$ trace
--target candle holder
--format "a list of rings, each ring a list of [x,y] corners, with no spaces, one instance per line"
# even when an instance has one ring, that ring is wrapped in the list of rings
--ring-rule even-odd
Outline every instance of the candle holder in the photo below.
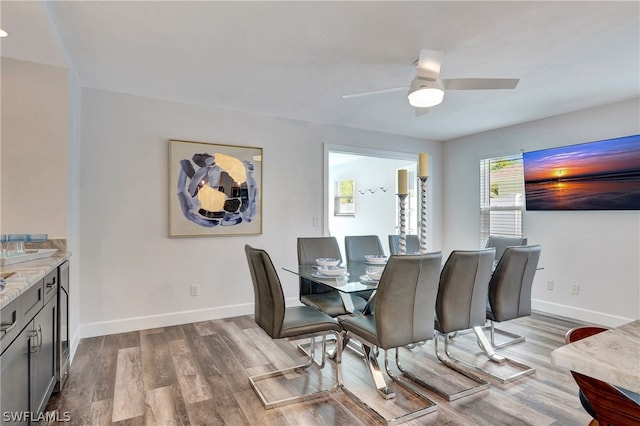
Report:
[[[400,225],[399,254],[404,255],[406,254],[406,219],[405,202],[408,194],[397,194],[399,202]]]
[[[421,196],[420,226],[420,250],[421,254],[427,254],[427,228],[426,224],[427,214],[427,184],[428,176],[420,176]]]

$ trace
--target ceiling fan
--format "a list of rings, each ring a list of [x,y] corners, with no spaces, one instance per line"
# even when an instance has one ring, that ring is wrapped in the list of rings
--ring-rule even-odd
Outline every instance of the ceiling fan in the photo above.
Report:
[[[446,90],[482,90],[505,89],[515,89],[520,79],[506,78],[462,78],[440,79],[440,71],[443,55],[442,51],[422,49],[415,63],[417,70],[416,76],[409,86],[404,86],[386,89],[343,95],[343,99],[347,99],[404,90],[408,90],[409,104],[416,108],[416,116],[428,112],[428,108],[440,104],[443,99]]]

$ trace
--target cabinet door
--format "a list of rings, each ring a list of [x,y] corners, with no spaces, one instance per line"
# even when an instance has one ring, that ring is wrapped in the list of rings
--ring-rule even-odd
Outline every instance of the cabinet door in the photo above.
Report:
[[[45,408],[56,381],[56,376],[55,363],[56,359],[55,350],[56,334],[57,312],[57,302],[56,298],[52,298],[38,314],[33,321],[33,330],[35,333],[37,342],[31,354],[31,378],[32,382],[31,395],[31,411],[36,415],[42,412]]]
[[[21,332],[0,357],[0,366],[1,370],[0,383],[0,424],[23,425],[27,425],[30,419],[28,415],[29,411],[29,375],[30,327]]]

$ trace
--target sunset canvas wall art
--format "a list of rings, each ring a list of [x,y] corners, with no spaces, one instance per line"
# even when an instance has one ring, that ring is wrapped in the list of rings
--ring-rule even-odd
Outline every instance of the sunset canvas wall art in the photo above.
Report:
[[[640,134],[623,137],[523,153],[526,210],[640,210]]]

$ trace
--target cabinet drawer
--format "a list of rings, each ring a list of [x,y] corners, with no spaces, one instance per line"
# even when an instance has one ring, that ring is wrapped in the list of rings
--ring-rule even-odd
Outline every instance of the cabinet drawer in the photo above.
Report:
[[[44,305],[43,284],[43,280],[40,280],[20,296],[19,298],[22,315],[21,316],[21,324],[28,324]]]
[[[0,310],[0,354],[6,349],[19,333],[21,328],[20,325],[20,316],[18,300],[14,300]]]
[[[50,272],[45,276],[43,281],[44,285],[43,289],[44,291],[44,303],[47,303],[52,297],[56,295],[58,288],[58,279],[57,268]]]

